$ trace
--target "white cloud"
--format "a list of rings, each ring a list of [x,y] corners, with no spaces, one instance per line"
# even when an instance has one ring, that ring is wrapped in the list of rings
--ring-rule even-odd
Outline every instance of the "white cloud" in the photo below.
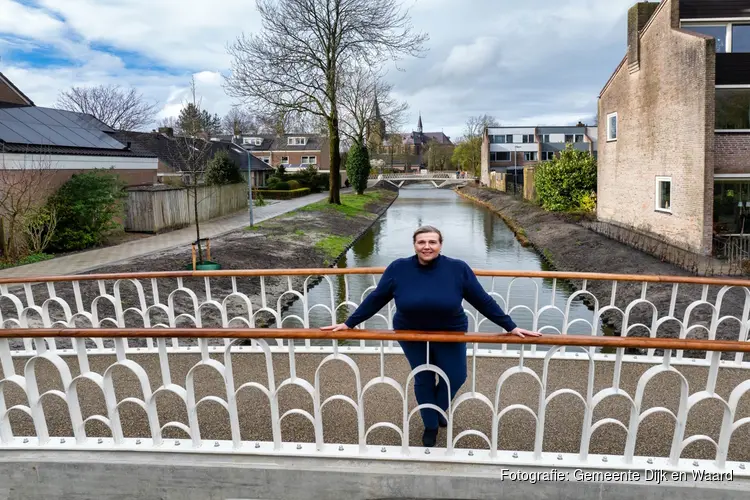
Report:
[[[405,0],[404,6],[411,9],[415,30],[430,33],[426,58],[401,60],[397,65],[404,71],[390,71],[388,76],[400,98],[411,104],[404,130],[414,129],[420,110],[426,129],[458,137],[468,116],[486,113],[495,115],[502,123],[532,124],[534,120],[569,122],[595,114],[597,94],[623,55],[626,43],[625,19],[632,0],[475,0],[458,4],[453,0]],[[132,86],[162,106],[158,118],[176,115],[187,97],[190,76],[194,74],[203,107],[213,113],[223,114],[235,103],[222,90],[222,77],[231,63],[225,47],[242,32],[250,33],[261,28],[253,0],[218,0],[213,3],[200,0],[34,0],[39,9],[10,0],[0,0],[0,55],[4,55],[0,69],[40,105],[53,105],[59,92],[73,85],[118,84]],[[72,60],[61,67],[42,67],[34,62],[34,55],[51,46],[61,56]]]

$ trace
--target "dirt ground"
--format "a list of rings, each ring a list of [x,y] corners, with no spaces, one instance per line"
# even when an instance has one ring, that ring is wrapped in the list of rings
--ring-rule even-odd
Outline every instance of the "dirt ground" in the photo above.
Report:
[[[377,190],[379,197],[366,204],[363,211],[355,214],[346,214],[332,209],[314,210],[298,210],[264,222],[251,229],[242,229],[211,240],[211,260],[220,263],[223,269],[269,269],[318,268],[333,265],[336,259],[329,253],[316,247],[317,243],[331,236],[343,237],[353,242],[377,220],[397,197],[397,193],[389,190]],[[88,273],[134,273],[182,270],[191,267],[191,247],[184,247],[97,269]],[[247,317],[248,305],[240,298],[226,298],[234,291],[233,278],[184,278],[183,286],[195,292],[198,305],[210,294],[211,298],[225,305],[229,318],[239,315]],[[197,318],[187,317],[196,310],[191,295],[179,291],[172,296],[177,327],[223,327],[221,309],[209,305],[201,307]],[[262,307],[260,278],[236,278],[236,291],[248,295],[254,312]],[[276,311],[278,297],[290,287],[286,277],[264,279],[268,307]],[[125,281],[118,287],[123,309],[131,307],[143,308],[136,284]],[[91,311],[94,299],[101,295],[98,282],[80,281],[80,288],[84,310]],[[55,287],[56,296],[65,300],[75,314],[76,302],[72,283],[57,283]],[[167,304],[171,294],[178,286],[177,279],[158,278],[159,302]],[[50,295],[45,283],[32,286],[35,303],[40,306]],[[115,317],[114,307],[109,301],[101,300],[95,305],[99,317]],[[145,306],[153,304],[154,291],[150,280],[140,280]],[[125,327],[144,327],[143,319],[138,312],[125,312]],[[15,306],[7,300],[0,303],[3,319],[19,318]],[[159,309],[149,313],[150,326],[169,323],[167,314]],[[270,313],[260,312],[254,318],[256,327],[268,326],[274,318]],[[63,308],[55,304],[49,304],[52,318],[61,320],[65,317]],[[29,326],[42,326],[40,316],[32,312],[29,316]],[[77,316],[76,325],[83,328],[92,326],[88,319]],[[302,291],[304,277],[292,280],[293,289]],[[116,295],[113,280],[104,283],[108,294]],[[26,298],[22,290],[16,290],[17,295],[26,306]],[[249,326],[235,322],[227,326],[238,327]],[[185,345],[192,343],[186,338]]]
[[[536,250],[558,271],[652,275],[690,276],[685,270],[628,246],[589,230],[574,222],[571,218],[542,210],[538,205],[493,190],[468,186],[458,192],[481,202],[499,214],[527,239]],[[649,284],[644,297],[656,307],[656,318],[653,308],[646,303],[636,306],[631,312],[629,324],[655,325],[655,320],[668,314],[673,292],[673,284]],[[714,307],[701,304],[690,312],[689,318],[684,317],[687,307],[702,296],[703,285],[679,285],[674,316],[690,327],[698,324],[710,328]],[[743,309],[749,296],[743,288],[733,288],[727,292],[722,301],[719,317],[730,315],[743,319]],[[643,291],[641,283],[617,282],[615,305],[624,310],[628,304],[642,296]],[[612,292],[612,281],[590,281],[585,288],[598,298],[600,308],[610,304]],[[727,320],[717,326],[716,339],[737,340],[740,334],[739,321]],[[657,333],[659,337],[679,337],[680,324],[672,319],[658,326]],[[622,333],[622,314],[613,311],[604,315],[605,323]],[[642,326],[635,326],[628,331],[628,336],[648,336],[648,329]],[[688,338],[709,338],[705,328],[697,328],[688,332]],[[720,287],[710,286],[707,293],[707,301],[715,305]],[[583,288],[583,282],[572,282],[579,291]]]

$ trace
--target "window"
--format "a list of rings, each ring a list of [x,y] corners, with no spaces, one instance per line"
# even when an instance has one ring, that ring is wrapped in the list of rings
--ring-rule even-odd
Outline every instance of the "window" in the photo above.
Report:
[[[550,142],[550,136],[549,134],[545,134],[544,136],[543,134],[543,141],[541,142],[548,143]]]
[[[243,144],[247,144],[251,145],[260,146],[262,142],[262,138],[252,137],[243,137]]]
[[[522,137],[522,142],[525,143],[535,143],[535,136],[532,134],[524,134]]]
[[[513,143],[513,135],[509,134],[505,136],[505,142],[508,143]]]
[[[612,113],[607,115],[607,141],[617,141],[617,130],[618,118],[617,113]]]
[[[656,177],[656,203],[655,210],[658,211],[667,212],[671,213],[671,177]]]
[[[302,156],[301,159],[301,163],[304,164],[314,165],[318,162],[316,162],[316,157],[314,156]]]
[[[491,152],[490,155],[490,161],[493,162],[505,162],[510,161],[510,152]]]
[[[734,24],[732,27],[731,50],[733,52],[739,52],[750,53],[750,24]]]
[[[570,134],[571,135],[565,135],[565,141],[566,143],[570,143],[574,142],[574,135]]]
[[[504,135],[492,135],[494,136],[490,136],[490,142],[493,143],[498,144],[502,144],[506,142],[506,136]]]
[[[281,158],[281,162],[279,162],[283,165],[288,165],[289,163],[289,157],[287,156],[282,156]]]
[[[288,140],[288,145],[305,145],[306,143],[306,138],[304,137],[289,137]]]
[[[555,152],[551,151],[543,151],[541,157],[542,161],[548,161],[553,160],[555,156]]]
[[[584,140],[584,135],[582,134],[576,134],[575,137],[574,142],[577,143],[582,143]]]
[[[687,30],[691,31],[712,37],[716,39],[716,53],[723,53],[729,51],[727,44],[727,24],[722,25],[686,25],[682,27]]]
[[[267,164],[270,164],[270,157],[265,157],[261,158],[262,161]]]
[[[715,116],[715,128],[718,130],[750,130],[750,89],[717,88],[715,96],[716,97]]]
[[[536,161],[537,159],[537,152],[533,151],[534,152],[524,152],[524,160],[527,161]]]

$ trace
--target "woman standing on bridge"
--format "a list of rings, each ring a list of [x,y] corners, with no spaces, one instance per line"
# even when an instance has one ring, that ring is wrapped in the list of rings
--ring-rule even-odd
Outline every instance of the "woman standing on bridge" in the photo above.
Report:
[[[394,260],[385,270],[375,290],[371,292],[345,323],[322,328],[331,331],[351,329],[375,315],[391,300],[395,300],[396,312],[393,318],[394,330],[441,331],[467,332],[468,320],[462,305],[464,298],[482,314],[511,334],[519,336],[540,336],[540,334],[519,328],[484,289],[466,262],[440,255],[443,241],[441,231],[431,226],[422,226],[412,235],[416,256]],[[434,371],[424,371],[415,376],[414,391],[419,404],[433,404],[447,411],[450,402],[467,378],[466,343],[429,343],[429,361],[445,372],[450,382],[450,395],[445,380],[440,376],[436,385]],[[439,413],[431,409],[421,409],[424,426],[423,443],[427,448],[435,445],[439,426],[444,427],[448,424]],[[401,345],[412,369],[427,363],[427,342],[401,341]]]

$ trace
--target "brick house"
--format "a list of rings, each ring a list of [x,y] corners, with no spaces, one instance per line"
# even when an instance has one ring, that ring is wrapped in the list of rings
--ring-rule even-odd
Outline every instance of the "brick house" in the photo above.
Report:
[[[578,150],[597,155],[598,127],[590,127],[580,123],[575,126],[504,127],[488,127],[484,129],[481,153],[481,182],[485,185],[489,185],[490,172],[514,174],[520,183],[523,178],[522,172],[525,167],[531,167],[555,157],[569,144]]]
[[[637,3],[628,12],[627,54],[600,93],[598,106],[599,134],[597,217],[602,221],[646,232],[685,250],[706,255],[721,246],[722,234],[750,233],[750,219],[745,225],[745,213],[750,214],[750,14],[748,0],[665,0],[659,3]]]
[[[313,165],[317,167],[320,172],[325,173],[329,171],[330,161],[328,138],[317,134],[287,134],[279,136],[272,134],[246,134],[239,136],[221,135],[212,139],[224,142],[232,142],[241,146],[263,162],[275,168],[283,164],[287,170],[291,172]]]
[[[24,170],[45,168],[44,186],[39,186],[38,192],[49,194],[77,173],[92,169],[112,169],[128,186],[152,184],[156,181],[157,159],[154,155],[126,141],[122,143],[115,138],[115,131],[90,115],[37,106],[0,72],[0,166],[2,181],[10,184],[20,181]]]

